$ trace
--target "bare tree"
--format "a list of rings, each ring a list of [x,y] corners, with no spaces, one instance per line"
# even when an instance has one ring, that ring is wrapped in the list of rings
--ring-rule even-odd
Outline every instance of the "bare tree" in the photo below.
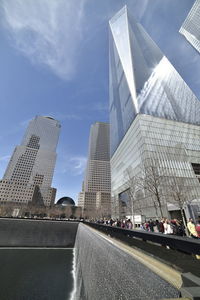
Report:
[[[111,216],[111,211],[110,207],[107,206],[106,208],[106,206],[101,204],[97,209],[96,207],[96,210],[95,215],[99,218],[103,219],[104,218],[110,218]]]
[[[188,200],[188,195],[190,195],[190,198],[193,193],[194,195],[195,189],[193,185],[188,185],[187,182],[187,178],[181,177],[170,176],[168,180],[169,190],[169,194],[171,195],[172,201],[176,206],[180,209],[181,215],[185,229],[187,235],[189,235],[187,228],[187,221],[184,212],[184,208],[187,203],[191,202],[192,199]]]
[[[158,217],[158,209],[160,212],[161,217],[163,217],[162,204],[162,199],[164,195],[163,192],[164,177],[160,172],[159,167],[154,160],[150,160],[150,162],[145,163],[142,168],[142,175],[138,178],[137,183],[138,181],[138,186],[145,191],[147,191],[152,197],[153,204],[157,215]]]
[[[135,176],[131,174],[131,170],[129,169],[127,169],[125,175],[125,183],[124,185],[125,189],[124,193],[126,193],[128,197],[128,201],[126,203],[126,209],[128,209],[131,213],[133,227],[135,227],[135,223],[134,216],[136,212],[137,193],[138,189],[138,178]]]
[[[113,218],[118,218],[120,215],[120,210],[119,206],[118,195],[114,195],[116,196],[112,196],[111,199],[111,214]]]

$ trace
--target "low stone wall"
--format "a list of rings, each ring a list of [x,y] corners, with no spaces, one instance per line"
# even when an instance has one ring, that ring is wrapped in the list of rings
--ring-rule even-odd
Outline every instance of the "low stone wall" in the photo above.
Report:
[[[59,221],[41,220],[17,219],[0,219],[0,247],[64,247],[69,248],[74,247],[75,240],[78,226],[78,222]]]
[[[75,245],[75,267],[76,289],[74,299],[79,299],[86,300],[93,299],[97,300],[108,299],[116,300],[129,299],[136,300],[140,299],[147,300],[152,299],[175,298],[179,296],[179,291],[131,256],[101,236],[84,224],[80,224],[77,233]]]

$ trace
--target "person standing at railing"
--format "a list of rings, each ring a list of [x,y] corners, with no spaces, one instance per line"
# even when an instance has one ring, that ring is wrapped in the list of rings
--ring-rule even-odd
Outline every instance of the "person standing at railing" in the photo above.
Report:
[[[114,220],[113,221],[111,217],[110,222],[110,226],[113,226]]]
[[[187,227],[191,237],[197,239],[198,237],[198,236],[194,222],[192,218],[189,218],[189,220],[187,224]]]
[[[199,239],[200,237],[200,219],[199,219],[195,229],[196,229],[198,237]]]
[[[159,231],[159,222],[160,221],[156,220],[153,227],[155,233],[158,233]]]
[[[151,232],[154,232],[154,225],[155,225],[152,219],[150,219],[149,222],[149,227]]]
[[[171,226],[170,221],[167,219],[166,219],[163,225],[164,227],[164,234],[173,234],[173,230]]]
[[[149,222],[145,222],[143,226],[144,226],[144,230],[149,231],[150,231],[149,224]]]
[[[129,229],[129,230],[133,229],[133,224],[130,219],[128,219],[127,224],[127,229]]]
[[[158,227],[160,233],[164,233],[164,226],[165,218],[164,218],[160,220]]]

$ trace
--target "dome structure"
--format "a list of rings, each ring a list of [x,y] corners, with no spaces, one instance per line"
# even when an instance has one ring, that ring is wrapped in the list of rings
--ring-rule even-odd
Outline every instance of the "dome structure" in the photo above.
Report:
[[[64,197],[60,198],[57,202],[56,205],[67,206],[75,206],[75,203],[73,199],[69,197]]]

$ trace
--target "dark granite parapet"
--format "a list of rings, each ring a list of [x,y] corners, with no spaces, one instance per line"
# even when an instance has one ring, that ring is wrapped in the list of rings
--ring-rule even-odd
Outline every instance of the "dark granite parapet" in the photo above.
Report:
[[[17,219],[0,219],[0,247],[64,247],[69,248],[74,247],[75,239],[78,226],[78,222],[59,221],[41,220]]]

